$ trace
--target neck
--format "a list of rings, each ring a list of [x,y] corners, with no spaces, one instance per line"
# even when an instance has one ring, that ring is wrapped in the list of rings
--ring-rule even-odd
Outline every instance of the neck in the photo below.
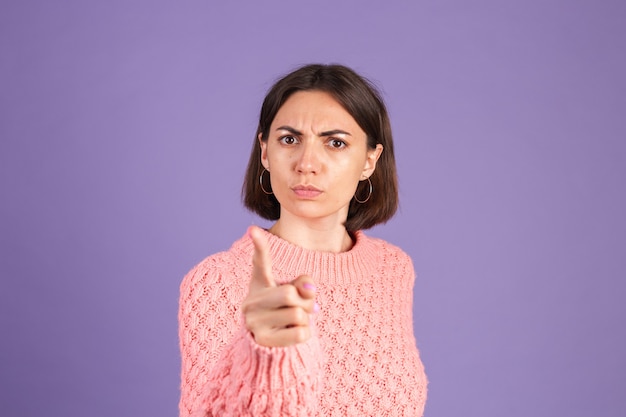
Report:
[[[343,224],[328,225],[312,223],[290,222],[282,217],[268,230],[273,234],[291,243],[309,250],[337,253],[349,251],[353,245],[352,239]]]

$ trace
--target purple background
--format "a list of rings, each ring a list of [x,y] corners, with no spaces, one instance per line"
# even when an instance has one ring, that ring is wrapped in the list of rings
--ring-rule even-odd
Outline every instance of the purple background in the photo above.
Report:
[[[179,359],[176,321],[178,288],[182,276],[206,255],[227,248],[251,223],[266,224],[240,208],[240,187],[262,97],[275,78],[302,63],[337,62],[348,64],[380,84],[388,102],[396,140],[401,187],[401,210],[392,222],[369,232],[400,245],[413,257],[418,275],[415,297],[415,331],[430,380],[427,416],[623,416],[626,411],[626,220],[626,81],[626,1],[505,1],[337,2],[271,1],[240,5],[203,1],[4,1],[0,7],[0,204],[0,416],[174,416],[178,411]]]

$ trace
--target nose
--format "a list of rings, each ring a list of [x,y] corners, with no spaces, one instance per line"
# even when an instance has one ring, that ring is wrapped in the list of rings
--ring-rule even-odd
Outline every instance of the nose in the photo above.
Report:
[[[306,142],[301,146],[296,165],[296,169],[298,173],[305,174],[315,174],[319,172],[321,164],[321,158],[320,151],[316,143],[312,143],[308,141],[304,141]]]

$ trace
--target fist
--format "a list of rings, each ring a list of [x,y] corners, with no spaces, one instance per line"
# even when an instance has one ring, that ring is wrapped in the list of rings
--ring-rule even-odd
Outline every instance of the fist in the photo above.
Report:
[[[282,347],[289,346],[307,341],[311,336],[312,332],[311,328],[312,316],[317,310],[315,299],[316,288],[311,277],[303,274],[288,284],[277,285],[272,274],[272,265],[268,243],[263,233],[258,227],[252,226],[248,231],[254,245],[252,277],[250,283],[249,292],[242,306],[246,326],[258,344],[269,347]]]

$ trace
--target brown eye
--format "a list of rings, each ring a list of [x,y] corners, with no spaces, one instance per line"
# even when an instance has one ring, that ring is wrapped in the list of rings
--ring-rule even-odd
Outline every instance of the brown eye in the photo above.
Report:
[[[343,141],[338,139],[331,139],[329,142],[330,146],[335,149],[341,149],[345,147],[346,145],[347,144]]]
[[[279,139],[281,143],[288,145],[291,145],[297,143],[297,139],[295,137],[288,135],[286,136],[284,136]]]

